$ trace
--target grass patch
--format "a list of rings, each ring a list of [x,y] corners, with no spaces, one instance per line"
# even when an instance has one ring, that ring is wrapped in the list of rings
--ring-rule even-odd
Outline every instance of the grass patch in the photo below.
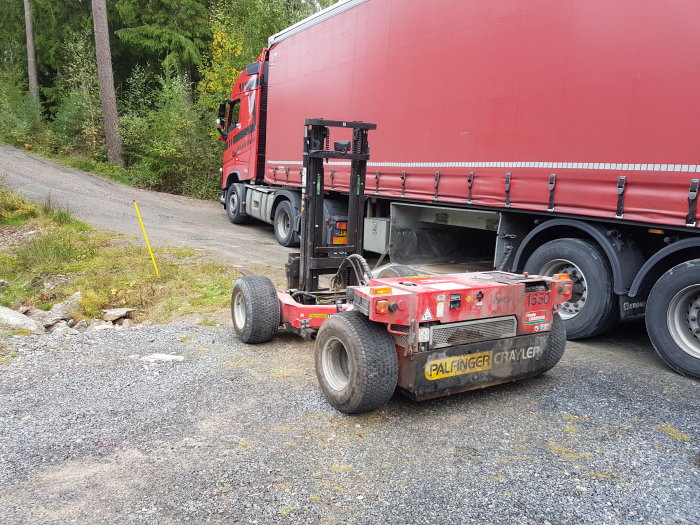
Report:
[[[691,437],[671,425],[663,425],[665,426],[658,427],[657,431],[658,430],[666,434],[673,439],[678,441],[687,442],[691,442]]]
[[[82,293],[82,317],[89,319],[101,317],[103,308],[130,307],[136,309],[136,318],[149,318],[156,322],[167,322],[181,315],[214,311],[228,305],[231,287],[238,274],[229,267],[208,261],[189,249],[175,248],[156,248],[154,252],[159,266],[160,278],[155,277],[148,252],[143,243],[120,235],[94,231],[70,216],[67,212],[55,209],[48,203],[43,206],[31,205],[0,187],[0,202],[12,203],[11,224],[3,222],[5,226],[27,224],[34,226],[39,231],[25,241],[0,254],[0,276],[10,284],[0,290],[0,305],[15,308],[25,304],[46,309],[77,291]]]

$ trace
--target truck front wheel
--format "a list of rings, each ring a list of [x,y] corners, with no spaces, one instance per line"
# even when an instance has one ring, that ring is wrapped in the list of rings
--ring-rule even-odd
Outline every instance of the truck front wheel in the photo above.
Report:
[[[276,206],[274,217],[274,230],[276,239],[279,244],[286,247],[299,246],[299,237],[294,228],[295,216],[292,204],[288,200],[284,200]]]
[[[674,370],[689,377],[700,378],[700,258],[677,265],[662,275],[652,288],[648,299],[645,316],[648,333],[652,343],[660,357]]]
[[[230,221],[235,224],[240,224],[246,222],[249,217],[245,211],[245,186],[241,183],[232,183],[227,190],[226,205],[226,209],[227,215]]]
[[[547,242],[535,250],[526,263],[524,269],[527,273],[551,276],[558,273],[569,274],[573,284],[573,294],[571,300],[560,305],[559,314],[564,322],[568,339],[578,339],[598,335],[612,326],[619,318],[619,311],[612,284],[612,273],[604,254],[593,242],[575,238],[564,238]]]
[[[231,308],[233,325],[235,333],[244,343],[253,344],[266,342],[272,339],[277,332],[280,322],[280,306],[275,287],[271,280],[265,276],[251,275],[237,280],[232,291]]]
[[[322,391],[331,405],[339,411],[350,414],[371,411],[387,403],[393,395],[398,381],[398,361],[394,342],[383,325],[371,321],[356,310],[332,315],[322,324],[317,336],[315,346],[315,360],[317,377]]]

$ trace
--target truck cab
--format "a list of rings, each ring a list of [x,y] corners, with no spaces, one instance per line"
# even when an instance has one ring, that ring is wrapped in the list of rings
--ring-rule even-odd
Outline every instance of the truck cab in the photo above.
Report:
[[[220,139],[226,143],[223,159],[221,186],[221,201],[225,204],[226,194],[232,183],[239,182],[254,181],[257,177],[262,178],[264,174],[264,168],[258,164],[258,159],[265,153],[260,150],[261,107],[264,61],[250,63],[239,75],[232,88],[230,98],[221,102],[218,113],[217,128],[220,134]]]

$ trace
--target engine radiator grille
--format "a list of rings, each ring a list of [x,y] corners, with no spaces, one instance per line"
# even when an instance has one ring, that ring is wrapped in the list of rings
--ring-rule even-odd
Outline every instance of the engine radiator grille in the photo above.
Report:
[[[458,323],[449,324],[442,326],[437,325],[430,328],[430,337],[429,344],[431,348],[437,348],[454,346],[489,340],[516,336],[517,321],[515,316],[495,318],[475,320]]]

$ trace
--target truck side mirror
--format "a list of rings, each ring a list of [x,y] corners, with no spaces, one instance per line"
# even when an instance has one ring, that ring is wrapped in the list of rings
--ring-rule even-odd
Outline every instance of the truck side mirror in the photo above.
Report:
[[[217,130],[221,136],[223,140],[226,140],[228,134],[225,129],[226,113],[226,108],[228,103],[230,103],[230,100],[225,100],[220,103],[218,111],[216,123],[217,125]]]

